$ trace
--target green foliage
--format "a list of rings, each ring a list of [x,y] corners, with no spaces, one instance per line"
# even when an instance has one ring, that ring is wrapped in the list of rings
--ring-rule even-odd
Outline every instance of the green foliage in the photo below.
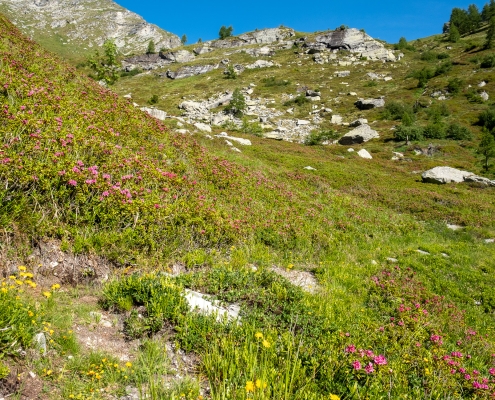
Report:
[[[471,131],[468,128],[461,125],[457,123],[451,123],[446,129],[445,133],[447,138],[449,139],[458,140],[471,140],[473,136]]]
[[[245,115],[242,119],[242,124],[240,128],[239,129],[240,132],[254,135],[259,136],[263,133],[263,129],[259,121],[252,121],[254,122],[249,121],[247,117]]]
[[[442,118],[447,117],[451,114],[448,108],[445,103],[442,103],[438,104],[438,103],[428,108],[427,113],[429,120],[433,122],[433,123],[437,123],[441,122]]]
[[[493,108],[489,108],[479,114],[477,124],[481,126],[490,132],[494,132],[495,130],[495,109]]]
[[[5,378],[10,374],[10,368],[6,365],[0,360],[0,381]]]
[[[394,136],[396,140],[403,141],[412,141],[410,140],[418,141],[424,138],[423,132],[423,128],[416,126],[406,126],[402,124],[397,126],[394,132]]]
[[[149,104],[153,105],[158,103],[159,99],[158,95],[157,94],[153,94],[149,100],[148,101]]]
[[[261,83],[262,82],[264,87],[281,87],[288,86],[292,83],[288,80],[277,79],[277,78],[273,76],[271,77],[261,79]]]
[[[461,36],[458,29],[456,25],[451,25],[450,27],[448,40],[453,43],[455,43],[459,42]]]
[[[314,130],[305,138],[304,143],[304,144],[309,146],[318,145],[322,144],[323,142],[337,139],[340,135],[332,130]]]
[[[184,45],[187,43],[188,39],[186,35],[187,34],[183,34],[181,38],[181,42],[183,46]]]
[[[489,168],[489,160],[495,156],[495,140],[493,134],[487,131],[484,131],[482,138],[478,147],[478,151],[484,158],[484,167],[487,172]]]
[[[229,64],[224,72],[226,76],[226,79],[237,79],[237,73],[233,65],[231,64]]]
[[[154,54],[156,53],[155,44],[153,40],[154,39],[150,39],[147,49],[146,54]]]
[[[468,101],[471,103],[483,104],[485,102],[484,101],[481,97],[476,89],[472,88],[470,88],[465,94]]]
[[[120,73],[120,77],[130,77],[135,76],[143,72],[140,68],[135,68],[129,71],[121,71]]]
[[[451,13],[450,22],[451,32],[454,27],[456,27],[461,35],[470,32],[470,25],[469,16],[467,11],[459,8],[454,8]]]
[[[405,37],[401,37],[398,43],[394,45],[394,49],[397,50],[403,50],[416,51],[415,47],[411,45],[408,43],[406,38]]]
[[[386,103],[382,113],[382,118],[390,120],[401,120],[406,113],[414,120],[414,113],[412,107],[409,106],[401,102],[395,101],[393,100]]]
[[[103,46],[104,56],[100,56],[100,55],[97,49],[94,56],[88,59],[88,63],[90,67],[95,73],[95,79],[99,81],[103,81],[110,85],[114,84],[118,80],[119,76],[119,69],[117,65],[117,47],[112,40],[106,40]]]
[[[232,36],[233,32],[233,28],[232,26],[226,27],[227,26],[222,26],[219,31],[219,39],[225,39]]]
[[[482,61],[481,59],[480,67],[483,68],[491,68],[495,67],[495,56],[494,54],[490,54],[483,57]]]
[[[425,127],[423,129],[423,137],[429,139],[443,139],[446,137],[445,126],[441,123],[430,123]]]
[[[453,78],[448,81],[447,89],[450,93],[455,94],[459,94],[461,91],[464,84],[463,80],[459,78]]]
[[[487,30],[486,35],[484,46],[485,49],[489,49],[493,48],[494,44],[495,36],[495,16],[492,16],[489,21],[489,25]]]
[[[311,102],[304,94],[300,94],[292,99],[285,102],[284,101],[284,106],[302,106],[310,103]]]
[[[237,117],[242,117],[243,113],[246,108],[245,98],[239,88],[236,88],[233,93],[232,99],[225,109],[226,111],[231,113]]]

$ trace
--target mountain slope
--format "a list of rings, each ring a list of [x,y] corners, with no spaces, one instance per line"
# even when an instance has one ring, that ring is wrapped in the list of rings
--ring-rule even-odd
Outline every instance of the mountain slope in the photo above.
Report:
[[[174,48],[181,44],[178,37],[144,21],[142,17],[122,7],[110,0],[72,0],[68,1],[58,0],[0,0],[0,11],[6,14],[19,28],[24,34],[34,37],[47,48],[75,59],[80,58],[102,45],[105,40],[113,39],[121,52],[125,54],[142,52],[146,51],[149,41],[153,40],[157,49],[164,48]]]

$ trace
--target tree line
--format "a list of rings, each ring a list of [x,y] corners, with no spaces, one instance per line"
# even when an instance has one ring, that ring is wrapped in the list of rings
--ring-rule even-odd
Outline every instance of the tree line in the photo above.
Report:
[[[485,4],[481,12],[475,3],[468,6],[467,10],[459,8],[453,8],[451,14],[449,22],[444,24],[443,32],[449,34],[449,40],[456,43],[460,38],[463,35],[475,32],[481,28],[483,24],[489,24],[485,46],[487,48],[492,48],[495,31],[495,0],[490,0],[490,2]]]

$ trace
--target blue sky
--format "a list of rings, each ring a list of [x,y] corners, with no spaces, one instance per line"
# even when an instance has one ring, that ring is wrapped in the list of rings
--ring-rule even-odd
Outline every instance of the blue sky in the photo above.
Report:
[[[308,2],[291,0],[279,1],[255,0],[240,2],[236,0],[218,0],[214,2],[193,0],[185,1],[127,0],[115,0],[118,4],[139,14],[148,21],[180,36],[186,34],[189,43],[195,43],[200,37],[204,41],[218,38],[219,27],[233,25],[234,35],[258,29],[276,27],[283,25],[299,31],[310,32],[333,29],[342,24],[365,30],[371,36],[395,44],[402,35],[410,40],[441,33],[444,22],[448,21],[453,6],[467,9],[469,4],[476,4],[480,10],[487,1],[460,1],[456,0],[416,1],[408,0],[391,1],[349,0],[345,1],[325,0],[313,0]]]

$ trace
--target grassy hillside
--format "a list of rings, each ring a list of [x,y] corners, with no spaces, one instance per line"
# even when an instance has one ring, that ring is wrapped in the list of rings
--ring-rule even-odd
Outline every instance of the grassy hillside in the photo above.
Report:
[[[382,141],[367,146],[375,159],[364,160],[340,147],[313,147],[249,137],[254,145],[237,154],[201,135],[180,135],[28,40],[2,16],[0,23],[1,84],[0,224],[2,228],[0,310],[0,394],[21,393],[28,398],[121,398],[134,387],[141,398],[170,399],[235,399],[488,398],[495,390],[493,319],[495,307],[494,244],[484,240],[495,237],[493,189],[464,184],[441,186],[422,184],[416,172],[444,163],[465,167],[476,165],[473,143],[441,142],[444,150],[432,158],[411,156],[411,163],[389,160],[396,143]],[[210,294],[224,305],[235,304],[240,307],[241,325],[188,310],[184,289]],[[225,81],[217,70],[210,74],[212,86],[200,86],[199,78],[168,83],[160,89],[172,93],[190,89],[206,91]],[[79,264],[78,279],[66,280],[53,265],[68,257],[99,257],[98,262]],[[59,245],[61,255],[40,266],[35,256],[46,241]],[[194,367],[179,374],[171,348],[182,350]],[[106,282],[100,284],[93,275],[102,259],[114,263]],[[310,291],[299,287],[291,277],[304,272],[315,279]],[[91,332],[102,332],[102,322],[106,323],[101,346],[88,346]],[[32,338],[41,331],[48,342],[41,357]],[[458,231],[448,230],[446,222],[465,226]],[[109,341],[119,331],[128,341]],[[385,83],[374,90],[395,91]],[[257,71],[240,76],[248,82]],[[123,79],[116,90],[128,90]],[[379,126],[391,126],[384,119]],[[317,170],[303,170],[309,164]]]

